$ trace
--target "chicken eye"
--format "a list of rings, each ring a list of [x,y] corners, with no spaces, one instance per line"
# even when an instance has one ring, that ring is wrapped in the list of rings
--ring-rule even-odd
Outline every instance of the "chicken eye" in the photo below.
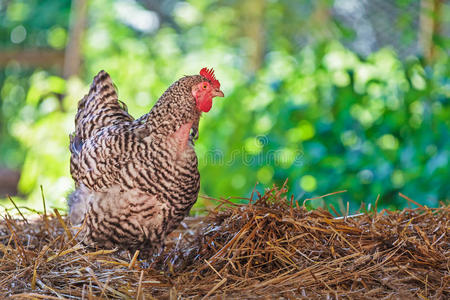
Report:
[[[207,84],[203,84],[202,88],[203,86],[203,89],[205,89],[207,88]]]

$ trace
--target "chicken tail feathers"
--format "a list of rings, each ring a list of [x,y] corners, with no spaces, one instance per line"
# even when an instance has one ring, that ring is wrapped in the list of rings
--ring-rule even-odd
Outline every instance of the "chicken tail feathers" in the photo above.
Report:
[[[83,143],[80,137],[75,135],[76,134],[71,134],[70,137],[70,144],[69,146],[71,153],[76,154],[78,154],[81,150]]]
[[[78,110],[75,119],[75,135],[73,140],[76,141],[80,140],[75,148],[86,139],[94,135],[97,131],[106,126],[109,126],[126,122],[132,122],[133,118],[128,114],[126,106],[122,101],[118,100],[118,97],[116,89],[108,73],[102,70],[95,77],[88,93],[78,104]]]

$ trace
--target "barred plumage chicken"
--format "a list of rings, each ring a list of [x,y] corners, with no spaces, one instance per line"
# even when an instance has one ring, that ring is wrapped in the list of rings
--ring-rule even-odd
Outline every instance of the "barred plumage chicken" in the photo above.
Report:
[[[109,75],[102,70],[94,79],[89,92],[78,104],[78,111],[75,118],[75,131],[70,137],[71,163],[69,167],[77,189],[69,196],[69,214],[72,225],[82,225],[81,238],[86,245],[110,248],[117,247],[132,251],[140,249],[153,254],[163,245],[165,237],[174,230],[189,212],[197,198],[200,184],[197,158],[193,147],[193,143],[198,133],[199,118],[203,112],[208,112],[212,105],[212,98],[224,96],[212,69],[203,68],[198,75],[186,76],[173,83],[162,95],[149,113],[135,120],[128,114],[125,104],[118,100],[117,92]]]

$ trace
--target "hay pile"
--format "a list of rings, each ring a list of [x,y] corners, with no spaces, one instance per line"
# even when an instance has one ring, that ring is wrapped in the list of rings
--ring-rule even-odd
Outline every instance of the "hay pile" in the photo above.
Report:
[[[308,211],[287,201],[284,187],[280,189],[273,188],[248,205],[232,204],[223,199],[223,204],[203,219],[188,219],[189,229],[181,229],[173,234],[163,254],[147,261],[138,260],[136,255],[112,250],[97,251],[77,245],[60,215],[44,216],[34,222],[6,217],[0,224],[0,297],[37,298],[53,299],[62,298],[119,298],[158,299],[226,297],[240,298],[275,297],[294,298],[413,299],[445,299],[450,297],[450,271],[449,205],[434,209],[423,207],[395,212],[365,213],[355,217],[334,218],[330,213],[322,209]]]

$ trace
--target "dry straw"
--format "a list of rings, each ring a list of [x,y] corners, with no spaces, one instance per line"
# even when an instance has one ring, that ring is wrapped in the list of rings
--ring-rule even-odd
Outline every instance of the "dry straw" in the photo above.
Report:
[[[285,187],[278,189],[274,187],[248,204],[236,204],[225,200],[205,218],[187,219],[188,228],[181,228],[172,235],[162,255],[146,260],[138,257],[139,253],[129,253],[113,250],[87,249],[78,244],[58,212],[53,215],[43,214],[36,220],[15,219],[6,213],[0,225],[0,298],[71,299],[118,298],[122,299],[231,298],[263,298],[272,297],[316,299],[448,299],[450,295],[450,271],[449,206],[445,205],[435,209],[424,207],[399,211],[366,212],[360,215],[335,217],[323,208],[309,211],[287,200]],[[402,194],[409,201],[414,202]]]

